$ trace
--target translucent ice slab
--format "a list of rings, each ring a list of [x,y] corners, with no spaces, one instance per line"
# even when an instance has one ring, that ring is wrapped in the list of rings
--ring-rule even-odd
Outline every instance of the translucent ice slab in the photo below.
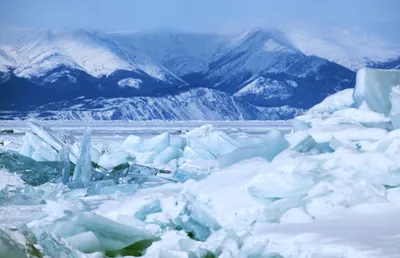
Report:
[[[42,184],[48,182],[58,182],[61,177],[61,172],[42,163],[20,154],[16,152],[10,151],[4,151],[0,150],[0,167],[6,168],[9,172],[14,173],[20,175],[21,179],[27,183],[34,186]]]
[[[271,162],[273,158],[288,147],[289,145],[287,141],[283,136],[282,133],[276,130],[271,130],[267,135],[263,143],[248,147],[244,148],[240,148],[230,153],[220,157],[218,161],[221,168],[229,166],[235,163],[245,159],[249,159],[255,157],[261,157]]]
[[[79,141],[73,136],[69,134],[65,133],[57,132],[48,127],[40,124],[34,121],[28,121],[28,124],[32,131],[32,133],[35,137],[29,138],[29,133],[24,144],[22,149],[21,147],[21,154],[34,158],[33,155],[37,152],[42,158],[50,161],[55,160],[54,157],[46,155],[44,158],[41,154],[44,148],[49,150],[52,149],[57,153],[61,151],[64,146],[70,150],[70,159],[72,163],[76,164],[78,158],[80,154],[81,147]],[[91,161],[97,163],[102,151],[98,146],[92,146],[90,150],[91,154]],[[48,145],[45,148],[44,145]]]
[[[353,98],[356,105],[358,108],[364,101],[376,112],[381,113],[387,116],[390,112],[392,108],[391,96],[393,87],[400,84],[400,70],[384,70],[376,69],[362,68],[357,72],[356,85],[354,92]]]

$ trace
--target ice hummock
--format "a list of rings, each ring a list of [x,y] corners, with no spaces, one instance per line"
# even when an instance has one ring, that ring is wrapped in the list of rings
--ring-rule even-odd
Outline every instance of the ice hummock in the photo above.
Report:
[[[266,135],[219,130],[210,125],[195,129],[183,134],[170,132],[150,137],[129,136],[124,143],[108,148],[101,167],[92,167],[92,180],[88,182],[74,181],[63,186],[61,172],[67,159],[62,158],[64,150],[57,154],[59,165],[54,165],[58,180],[37,186],[23,185],[5,185],[0,193],[0,214],[20,213],[23,207],[30,207],[30,218],[23,217],[28,229],[36,238],[38,250],[44,253],[66,253],[71,257],[84,255],[131,256],[135,254],[145,257],[348,257],[397,257],[400,252],[398,243],[400,202],[400,130],[396,129],[396,101],[398,88],[394,85],[391,89],[391,111],[386,114],[378,111],[367,97],[358,105],[358,100],[353,101],[351,89],[330,96],[294,122],[294,132],[285,134],[273,130]],[[8,246],[15,245],[16,238],[28,239],[19,227],[14,234],[6,230]],[[52,154],[45,149],[38,151],[37,158]],[[17,249],[25,252],[30,246],[21,242]],[[374,71],[378,83],[386,72]],[[0,216],[5,224],[14,218]],[[46,165],[43,161],[35,161],[34,165]],[[363,88],[372,86],[365,80]]]

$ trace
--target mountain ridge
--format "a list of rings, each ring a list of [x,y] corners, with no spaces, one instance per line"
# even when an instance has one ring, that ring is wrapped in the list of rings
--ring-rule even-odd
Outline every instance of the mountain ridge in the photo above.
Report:
[[[141,33],[108,33],[86,30],[53,29],[36,32],[30,31],[10,45],[0,38],[0,87],[3,93],[0,97],[0,110],[44,110],[39,107],[51,102],[73,101],[76,97],[83,96],[89,99],[110,98],[146,98],[179,96],[183,92],[189,92],[197,88],[206,88],[227,93],[220,96],[221,102],[226,104],[229,98],[233,97],[239,101],[261,107],[274,107],[289,106],[295,109],[307,109],[334,92],[355,86],[355,73],[346,67],[318,56],[305,54],[287,34],[278,30],[255,29],[239,35],[227,35],[192,33],[172,33],[166,32],[157,34]],[[385,62],[371,62],[372,65],[385,67]],[[214,109],[225,108],[215,103]],[[176,97],[174,101],[183,101]]]

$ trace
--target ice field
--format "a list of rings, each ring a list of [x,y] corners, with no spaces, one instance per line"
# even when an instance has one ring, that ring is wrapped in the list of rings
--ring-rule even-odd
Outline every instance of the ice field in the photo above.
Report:
[[[400,90],[400,71],[362,69],[357,73],[357,87],[336,93],[292,121],[190,122],[124,122],[0,121],[0,250],[0,257],[158,257],[162,258],[179,257],[254,257],[328,258],[341,257],[400,257],[400,111],[398,104]]]

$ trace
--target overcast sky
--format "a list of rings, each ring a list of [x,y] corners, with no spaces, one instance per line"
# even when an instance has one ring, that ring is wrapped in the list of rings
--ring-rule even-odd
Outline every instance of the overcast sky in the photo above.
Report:
[[[4,0],[0,0],[0,23],[24,27],[47,28],[59,27],[93,29],[108,31],[129,31],[165,29],[184,31],[209,32],[233,32],[250,28],[267,26],[294,19],[300,19],[308,22],[357,26],[364,26],[372,24],[395,23],[400,22],[400,0],[111,0]]]

